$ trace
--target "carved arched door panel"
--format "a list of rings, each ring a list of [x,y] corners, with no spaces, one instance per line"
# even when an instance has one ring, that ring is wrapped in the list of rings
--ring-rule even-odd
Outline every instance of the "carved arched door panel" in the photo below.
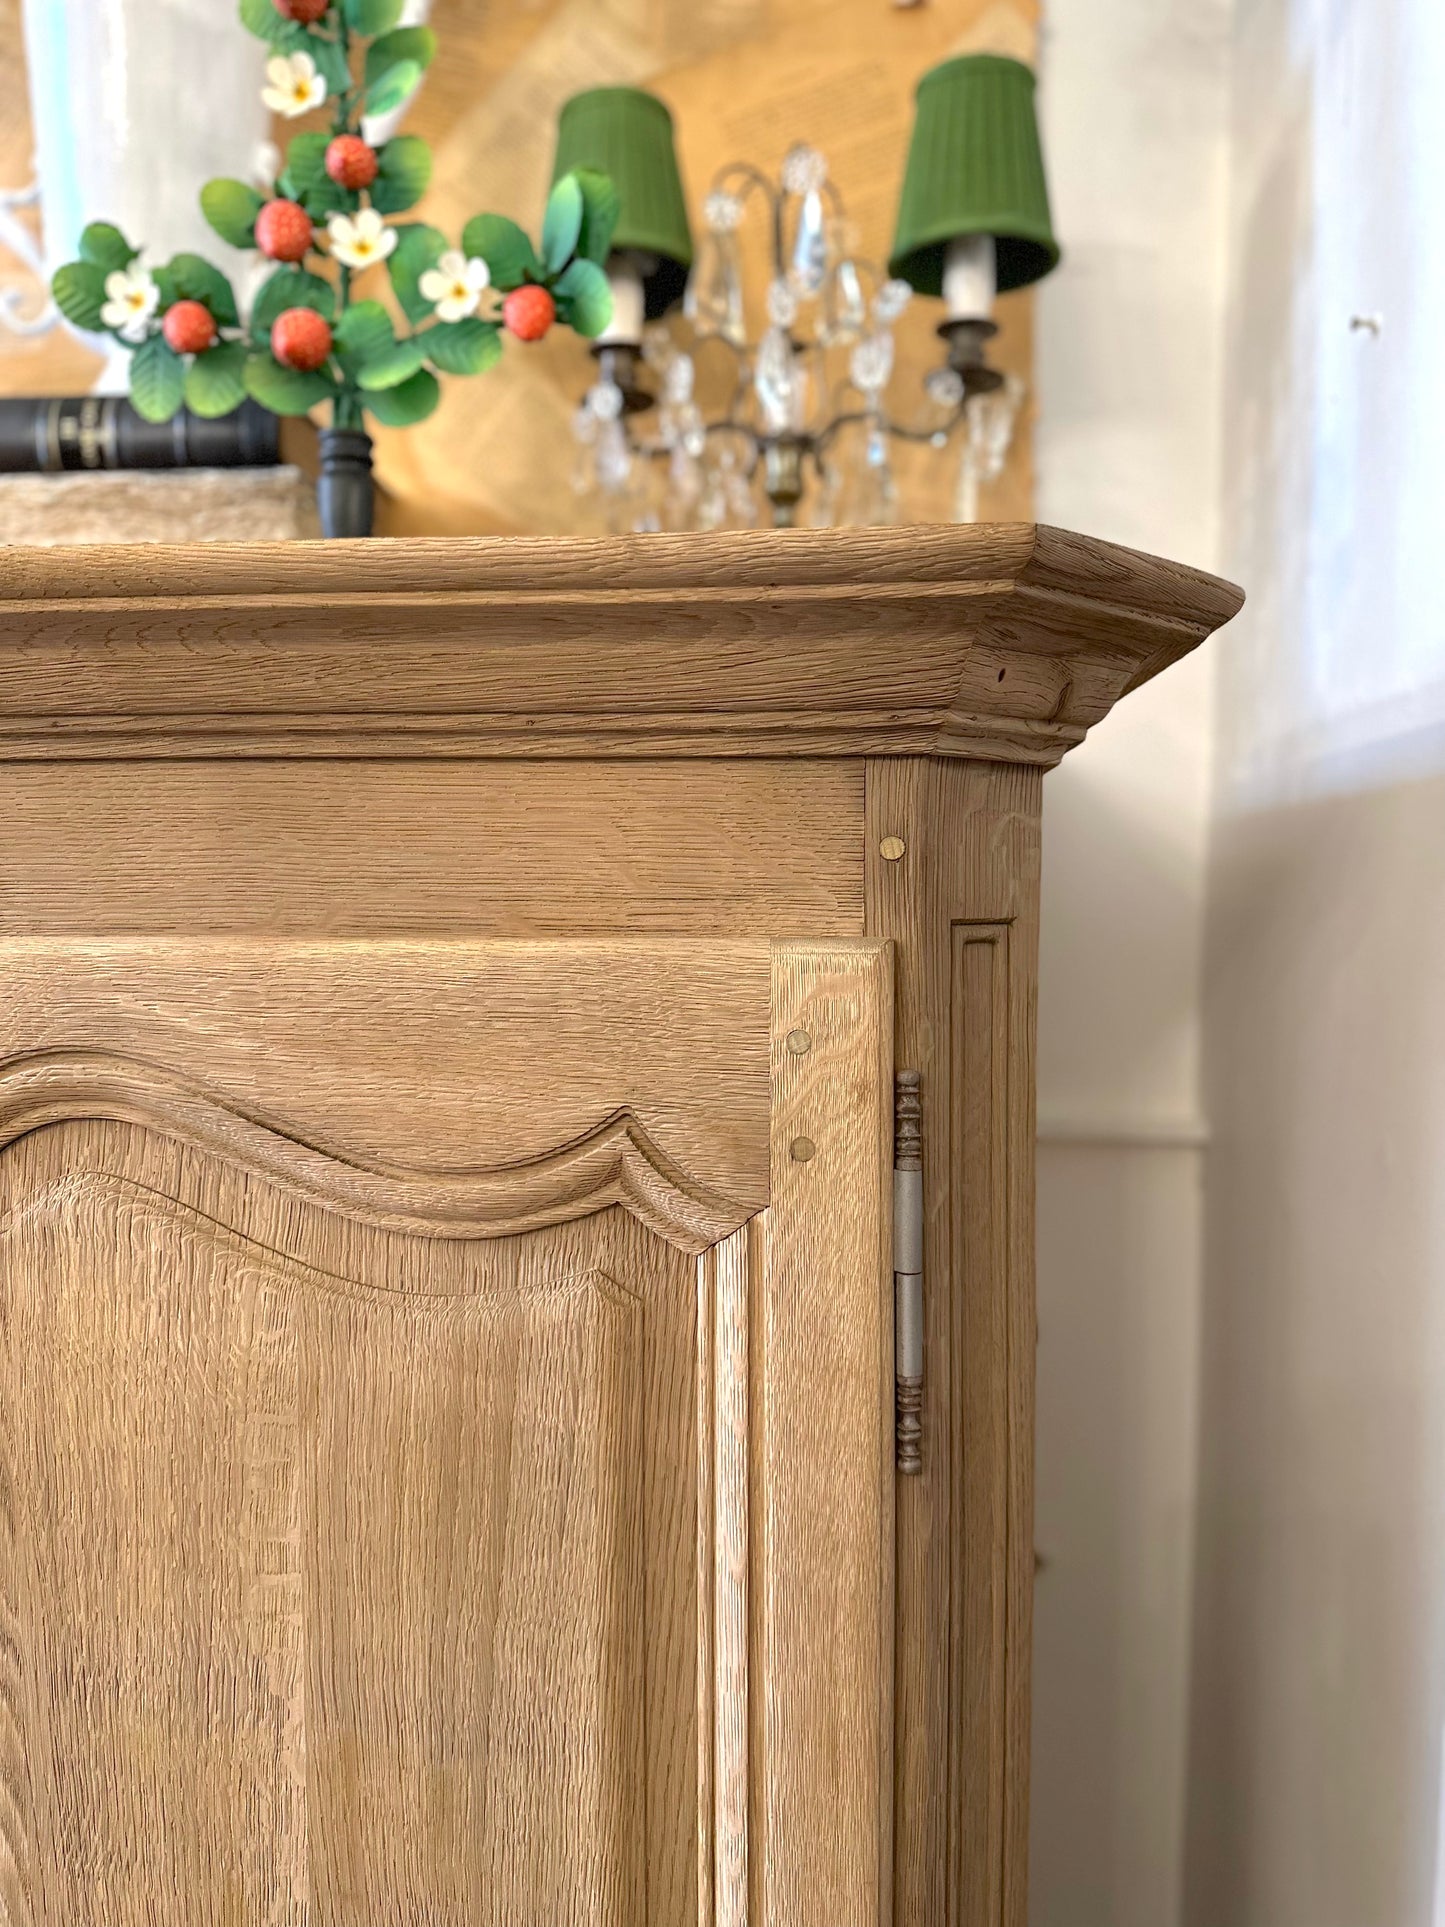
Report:
[[[889,1540],[886,1194],[888,966],[879,947],[643,944],[208,945],[0,946],[0,1584],[0,1920],[23,1922],[549,1927],[873,1921],[886,1883]]]

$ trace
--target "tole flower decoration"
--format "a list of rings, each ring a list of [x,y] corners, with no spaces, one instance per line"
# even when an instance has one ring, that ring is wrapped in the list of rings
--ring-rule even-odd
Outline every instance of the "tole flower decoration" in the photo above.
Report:
[[[435,268],[429,269],[419,277],[418,286],[421,295],[434,306],[438,318],[444,322],[458,321],[477,312],[483,294],[490,285],[490,271],[485,261],[477,257],[468,260],[460,250],[449,250],[441,255]]]
[[[287,118],[327,102],[332,125],[292,136],[274,178],[262,188],[240,179],[214,179],[201,190],[201,209],[217,235],[236,248],[255,248],[275,265],[243,316],[227,276],[200,255],[184,253],[147,273],[126,237],[110,223],[92,223],[82,234],[80,259],[58,269],[52,285],[60,312],[82,330],[107,329],[133,347],[131,401],[147,420],[168,421],[183,404],[205,417],[229,414],[248,396],[280,415],[304,415],[329,402],[332,430],[361,434],[370,420],[395,428],[424,420],[441,400],[440,376],[478,375],[499,361],[504,336],[535,341],[558,319],[584,337],[599,334],[611,317],[611,298],[603,268],[618,212],[617,195],[605,175],[579,171],[559,179],[549,196],[539,246],[503,215],[481,214],[466,223],[459,250],[439,229],[418,221],[394,221],[422,199],[431,177],[431,152],[421,139],[402,133],[372,147],[360,131],[368,119],[392,114],[414,93],[436,49],[429,27],[400,25],[403,0],[239,0],[242,24],[271,47],[265,99]],[[358,284],[383,262],[390,278],[391,306]]]
[[[106,276],[104,282],[105,301],[99,313],[103,325],[119,334],[125,341],[139,344],[149,332],[148,325],[159,304],[160,290],[152,275],[140,266],[124,266],[116,269]]]
[[[296,118],[325,103],[328,91],[326,79],[319,73],[314,59],[308,52],[298,51],[289,56],[279,55],[268,61],[266,69],[267,83],[262,90],[262,102],[273,112],[287,118]]]
[[[373,207],[363,209],[353,217],[335,213],[328,219],[327,230],[332,258],[355,270],[361,270],[386,259],[397,245],[397,230],[386,226],[380,213]]]

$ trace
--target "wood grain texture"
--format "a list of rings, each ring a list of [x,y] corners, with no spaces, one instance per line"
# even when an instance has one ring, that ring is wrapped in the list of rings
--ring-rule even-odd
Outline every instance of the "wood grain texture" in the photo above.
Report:
[[[749,1921],[753,1927],[885,1927],[892,1921],[893,1561],[893,1467],[891,1176],[893,1008],[892,958],[886,944],[840,947],[779,946],[774,980],[772,1202],[760,1222],[760,1260],[750,1289],[750,1682]],[[808,1037],[806,1051],[788,1047],[795,1032]]]
[[[1023,524],[634,538],[611,542],[418,542],[181,547],[165,551],[55,549],[0,555],[0,758],[230,756],[828,756],[920,752],[1050,765],[1123,693],[1196,645],[1239,607],[1239,593],[1216,578],[1093,541]]]
[[[170,939],[17,940],[0,945],[0,1143],[64,1116],[97,1115],[141,1121],[377,1223],[472,1237],[583,1214],[620,1199],[662,1233],[694,1252],[724,1236],[767,1200],[769,946],[673,941],[281,943]]]
[[[923,1471],[898,1485],[896,1909],[899,1923],[945,1922],[950,1927],[1024,1927],[1027,1864],[1028,1702],[1032,1582],[1033,1216],[1034,1050],[1040,783],[1038,772],[906,761],[869,764],[867,902],[869,933],[893,939],[897,958],[898,1053],[922,1072],[925,1199],[924,1312],[926,1337]],[[877,851],[885,835],[903,839],[905,856],[889,863]]]
[[[751,1771],[750,1576],[751,1297],[760,1269],[760,1225],[755,1219],[699,1260],[700,1330],[705,1313],[710,1329],[698,1352],[707,1365],[705,1385],[700,1379],[699,1438],[708,1463],[699,1480],[700,1675],[706,1673],[699,1700],[709,1708],[706,1762],[700,1762],[701,1893],[708,1898],[699,1915],[705,1927],[748,1927],[748,1812]]]
[[[749,937],[862,935],[862,764],[798,761],[467,763],[326,760],[306,762],[0,763],[0,935],[56,934],[370,936],[657,934]]]
[[[1024,1927],[1031,1573],[1033,1049],[1041,769],[1113,702],[1232,614],[1238,592],[1199,573],[1046,529],[1000,527],[590,544],[405,544],[0,556],[0,1187],[32,1247],[0,1270],[0,1907],[34,1927],[94,1918],[113,1875],[119,1927],[168,1918],[143,1891],[223,1876],[181,1918],[352,1927],[392,1918],[723,1927]],[[925,1203],[922,1471],[894,1492],[889,1124],[893,1054],[922,1073]],[[110,1697],[93,1733],[112,1763],[56,1790],[57,1744],[85,1745],[92,1675]],[[88,1550],[62,1571],[58,1503],[70,1479]],[[149,1774],[166,1823],[124,1859]],[[529,1681],[560,1665],[557,1707],[532,1713]],[[33,1360],[64,1422],[41,1424]],[[72,1622],[86,1635],[34,1685]]]
[[[34,1133],[0,1160],[5,1486],[0,1583],[15,1636],[0,1683],[6,1746],[0,1880],[15,1919],[371,1926],[377,1919],[626,1926],[696,1920],[693,1262],[618,1212],[522,1238],[459,1246],[363,1230],[130,1126],[78,1123]]]

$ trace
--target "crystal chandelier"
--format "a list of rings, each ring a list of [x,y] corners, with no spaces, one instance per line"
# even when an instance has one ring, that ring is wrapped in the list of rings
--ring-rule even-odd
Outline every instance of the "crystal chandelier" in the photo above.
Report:
[[[788,152],[776,181],[746,163],[731,163],[717,175],[704,206],[705,235],[685,290],[682,320],[644,320],[647,259],[617,255],[609,264],[614,296],[614,322],[594,348],[598,372],[575,417],[577,491],[602,502],[610,527],[624,529],[744,527],[766,518],[778,525],[890,524],[900,517],[893,453],[898,441],[958,448],[952,517],[977,520],[981,489],[1003,471],[1025,387],[986,364],[995,269],[991,238],[952,249],[946,271],[945,359],[925,379],[906,419],[890,405],[896,325],[915,295],[909,283],[853,253],[844,202],[819,151],[800,143]],[[766,222],[769,270],[765,296],[766,326],[750,340],[745,315],[741,230],[750,213]],[[700,365],[706,358],[720,400],[704,407]]]

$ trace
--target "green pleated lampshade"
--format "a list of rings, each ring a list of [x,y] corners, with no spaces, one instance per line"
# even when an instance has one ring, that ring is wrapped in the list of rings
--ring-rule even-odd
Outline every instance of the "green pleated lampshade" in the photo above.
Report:
[[[889,269],[923,295],[941,295],[945,247],[953,238],[986,234],[996,237],[999,291],[1025,286],[1049,273],[1060,259],[1053,233],[1034,102],[1035,80],[1030,68],[1015,60],[991,54],[952,58],[927,72],[917,85],[915,118]]]
[[[609,174],[619,193],[621,213],[613,241],[614,250],[633,249],[654,256],[659,266],[645,281],[646,313],[653,320],[681,299],[692,260],[692,245],[683,190],[674,148],[672,117],[664,102],[641,89],[620,86],[592,89],[565,102],[559,117],[553,181],[572,168],[589,168]]]

